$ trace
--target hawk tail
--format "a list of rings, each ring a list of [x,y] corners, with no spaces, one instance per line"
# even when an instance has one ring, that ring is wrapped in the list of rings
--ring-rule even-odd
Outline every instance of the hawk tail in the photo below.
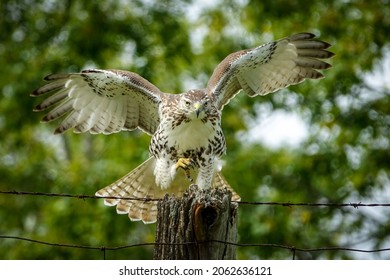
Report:
[[[216,172],[213,179],[212,186],[214,188],[226,188],[231,191],[232,195],[231,201],[237,201],[235,202],[241,201],[241,198],[229,184],[222,174],[220,173],[222,172]]]
[[[104,204],[108,206],[116,206],[116,210],[118,214],[127,214],[131,221],[142,221],[145,223],[153,223],[156,221],[157,211],[157,199],[161,198],[158,195],[160,188],[155,184],[153,171],[155,163],[155,159],[151,157],[133,170],[115,182],[96,192],[95,196],[104,197]]]
[[[147,224],[156,222],[157,216],[157,206],[158,200],[163,198],[166,193],[173,194],[177,197],[181,197],[184,192],[189,186],[188,180],[183,173],[178,173],[172,185],[169,189],[163,190],[156,185],[154,173],[155,161],[155,157],[151,157],[144,162],[129,173],[113,183],[96,192],[96,196],[104,198],[104,204],[108,206],[116,206],[116,210],[118,214],[127,214],[131,221],[141,221]],[[212,188],[228,188],[232,193],[232,201],[240,201],[240,197],[227,182],[220,172],[216,172],[213,179]]]

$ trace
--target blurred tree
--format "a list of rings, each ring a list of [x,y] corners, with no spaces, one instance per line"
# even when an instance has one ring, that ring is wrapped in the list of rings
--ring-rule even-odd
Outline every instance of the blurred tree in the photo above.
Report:
[[[375,73],[381,73],[384,81],[390,68],[380,66],[390,62],[389,53],[390,7],[388,0],[370,1],[295,1],[277,0],[269,2],[251,0],[243,1],[233,0],[206,4],[202,1],[89,1],[5,0],[0,3],[0,92],[0,190],[32,191],[83,194],[94,194],[97,189],[110,183],[136,166],[147,157],[148,137],[139,132],[123,133],[108,136],[67,134],[52,136],[53,126],[39,124],[40,115],[31,113],[36,101],[27,94],[42,84],[41,78],[49,73],[79,71],[86,68],[116,68],[137,72],[167,92],[181,92],[191,87],[204,86],[214,67],[229,53],[302,31],[313,32],[334,45],[331,50],[337,54],[324,80],[304,83],[262,98],[251,99],[243,94],[224,108],[223,124],[228,144],[224,174],[245,201],[317,202],[385,202],[390,180],[390,88],[373,82]],[[120,216],[97,200],[0,195],[0,235],[13,235],[51,242],[97,246],[114,246],[154,241],[154,226],[130,222],[126,216]],[[379,248],[389,244],[390,212],[386,209],[378,209],[375,213],[364,209],[249,206],[241,205],[239,211],[239,237],[241,243],[275,243],[307,248],[337,246]],[[297,147],[270,148],[257,141],[245,142],[241,136],[251,129],[248,124],[258,122],[263,110],[277,110],[298,112],[309,128],[309,137]],[[0,239],[0,259],[101,259],[101,252],[53,247],[13,240]],[[244,247],[239,249],[239,258],[291,259],[291,252],[279,249]],[[129,249],[107,252],[106,257],[112,259],[147,259],[152,257],[152,247],[137,247]],[[386,255],[360,255],[342,251],[329,251],[318,253],[297,253],[296,258],[382,258]]]

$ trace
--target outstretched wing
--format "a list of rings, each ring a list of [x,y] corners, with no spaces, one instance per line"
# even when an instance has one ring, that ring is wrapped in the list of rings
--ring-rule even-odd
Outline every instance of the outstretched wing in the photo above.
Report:
[[[34,91],[31,96],[39,96],[47,93],[52,94],[41,103],[35,107],[34,111],[40,111],[54,107],[41,121],[48,122],[66,115],[54,133],[61,133],[72,128],[78,133],[85,132],[110,134],[124,130],[131,130],[139,128],[149,134],[154,134],[159,122],[158,106],[164,94],[154,85],[135,73],[117,70],[85,70],[80,73],[62,74],[51,74],[44,79],[50,82]]]
[[[226,57],[215,69],[207,85],[207,91],[216,97],[218,102],[218,108],[221,109],[242,89],[250,96],[265,95],[290,85],[299,83],[306,79],[318,79],[324,77],[318,70],[328,69],[331,65],[319,59],[331,58],[334,54],[326,50],[331,45],[325,42],[313,39],[315,35],[308,33],[300,33],[252,49],[244,50],[233,53]]]

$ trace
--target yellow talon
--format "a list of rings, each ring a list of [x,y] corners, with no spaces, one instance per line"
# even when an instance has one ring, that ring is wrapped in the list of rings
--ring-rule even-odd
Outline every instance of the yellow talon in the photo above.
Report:
[[[176,169],[182,168],[184,170],[185,174],[185,175],[190,182],[194,181],[193,180],[190,176],[190,167],[192,167],[193,163],[192,159],[188,158],[179,158],[176,164]]]
[[[176,169],[181,168],[185,169],[183,170],[189,169],[192,165],[193,164],[191,159],[189,158],[179,158],[176,164]]]
[[[190,170],[188,169],[184,169],[185,175],[187,179],[191,182],[193,182],[193,180],[190,175]]]

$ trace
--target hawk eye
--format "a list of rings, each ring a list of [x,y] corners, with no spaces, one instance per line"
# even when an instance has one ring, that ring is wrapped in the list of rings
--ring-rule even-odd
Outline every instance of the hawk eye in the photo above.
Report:
[[[192,103],[188,100],[185,100],[185,104],[188,108],[191,104]]]

